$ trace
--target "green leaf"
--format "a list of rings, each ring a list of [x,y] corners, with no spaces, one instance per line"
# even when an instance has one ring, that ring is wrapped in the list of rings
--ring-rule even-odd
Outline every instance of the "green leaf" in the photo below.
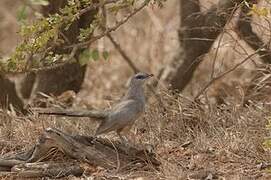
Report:
[[[28,7],[24,5],[20,7],[19,8],[17,12],[17,20],[20,22],[24,21],[24,19],[25,21],[28,15]]]
[[[91,54],[92,54],[92,59],[95,61],[99,60],[99,51],[96,49],[94,49]]]
[[[88,63],[92,56],[90,50],[85,50],[80,54],[79,59],[80,66],[81,64],[82,66],[87,64]]]
[[[109,52],[107,51],[103,51],[102,55],[104,59],[104,60],[108,60],[109,54]]]
[[[17,65],[15,61],[11,60],[10,59],[7,63],[7,66],[8,70],[15,70],[17,67]]]

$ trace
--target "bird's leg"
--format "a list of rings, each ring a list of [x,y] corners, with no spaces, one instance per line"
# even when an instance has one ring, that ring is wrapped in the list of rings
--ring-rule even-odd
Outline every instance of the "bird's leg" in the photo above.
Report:
[[[121,141],[124,145],[124,149],[121,149],[127,154],[133,156],[135,156],[137,151],[135,150],[137,149],[135,145],[129,141],[129,140],[126,136],[122,135],[121,134],[122,130],[118,130],[116,131],[118,135],[121,140]]]
[[[128,137],[126,137],[122,135],[121,136],[121,132],[122,131],[118,130],[116,131],[118,136],[119,136],[120,139],[122,144],[124,145],[124,149],[121,149],[127,154],[131,154],[130,150],[132,146],[131,145],[127,138]]]
[[[128,141],[126,137],[121,135],[121,132],[120,134],[121,131],[116,131],[118,136],[120,139],[122,143],[127,144]]]
[[[120,129],[116,131],[118,136],[119,136],[120,139],[122,143],[126,146],[130,146],[131,148],[132,145],[128,138],[126,136],[122,135],[121,134],[122,129]]]

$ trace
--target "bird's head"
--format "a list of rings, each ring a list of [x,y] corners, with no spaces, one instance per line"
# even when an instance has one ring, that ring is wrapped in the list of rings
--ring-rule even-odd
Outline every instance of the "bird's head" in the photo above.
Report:
[[[142,72],[140,72],[136,74],[132,77],[130,84],[131,85],[143,85],[145,81],[151,77],[153,77],[153,74],[149,74]]]

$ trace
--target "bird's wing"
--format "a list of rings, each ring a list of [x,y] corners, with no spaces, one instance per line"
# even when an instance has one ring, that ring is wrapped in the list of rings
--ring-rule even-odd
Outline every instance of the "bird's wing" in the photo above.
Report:
[[[121,129],[129,125],[132,125],[134,122],[144,110],[144,108],[138,101],[134,100],[127,100],[121,102],[112,108],[112,109],[109,113],[107,119],[101,123],[96,132],[96,136],[97,135],[104,133],[105,133],[116,130]]]
[[[54,115],[58,115],[74,117],[88,117],[98,119],[104,119],[106,118],[108,114],[107,111],[89,110],[79,110],[69,109],[51,108],[35,108],[34,111],[39,113],[40,114]]]

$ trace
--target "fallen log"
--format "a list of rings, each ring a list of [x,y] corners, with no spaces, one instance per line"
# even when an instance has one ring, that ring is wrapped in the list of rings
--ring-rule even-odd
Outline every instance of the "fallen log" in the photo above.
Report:
[[[10,170],[13,172],[17,172],[17,176],[24,178],[31,178],[44,177],[48,177],[59,178],[71,175],[77,176],[81,176],[83,174],[84,170],[78,164],[74,163],[55,163],[41,162],[37,162],[35,163],[28,163],[16,165]]]
[[[95,167],[101,167],[110,170],[123,170],[141,168],[151,165],[151,168],[156,168],[159,166],[159,162],[155,159],[154,154],[144,150],[140,150],[114,141],[114,142],[100,138],[95,138],[87,136],[75,135],[70,135],[57,129],[51,128],[47,128],[38,139],[32,148],[26,151],[0,158],[0,171],[7,171],[13,173],[15,172],[18,177],[51,177],[56,178],[71,175],[80,176],[85,170],[80,166],[80,162],[83,162]],[[52,153],[51,153],[53,149],[61,152],[70,159],[77,160],[74,162],[61,162],[47,161]]]

